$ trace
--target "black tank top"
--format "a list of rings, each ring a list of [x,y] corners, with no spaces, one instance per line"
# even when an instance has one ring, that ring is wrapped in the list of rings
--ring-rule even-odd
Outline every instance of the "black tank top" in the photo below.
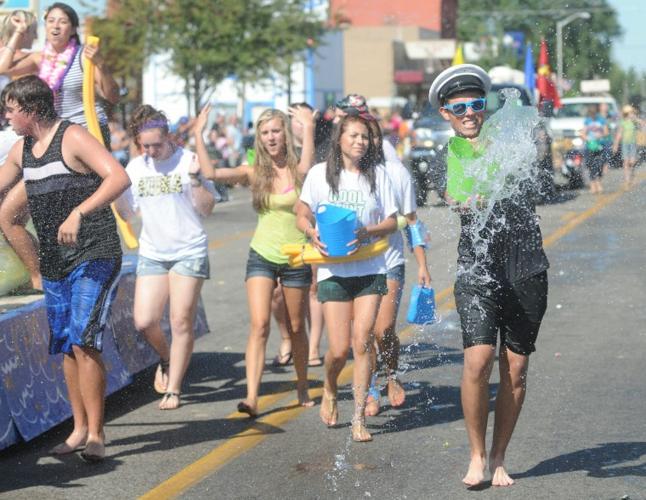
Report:
[[[75,246],[60,246],[57,241],[58,229],[72,211],[76,207],[95,192],[103,180],[96,173],[81,174],[72,169],[65,163],[62,153],[62,141],[66,130],[71,123],[62,120],[45,153],[39,158],[34,157],[32,150],[35,138],[25,136],[22,159],[23,175],[28,197],[28,204],[39,241],[40,270],[45,279],[58,280],[64,277],[82,262],[90,260],[108,258],[120,258],[122,253],[115,220],[110,207],[105,207],[83,217]]]

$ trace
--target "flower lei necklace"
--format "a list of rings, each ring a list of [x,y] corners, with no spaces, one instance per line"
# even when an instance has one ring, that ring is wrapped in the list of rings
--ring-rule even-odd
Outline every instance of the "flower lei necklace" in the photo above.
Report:
[[[66,75],[69,70],[79,48],[76,38],[71,38],[64,51],[60,54],[54,50],[51,43],[47,42],[43,53],[43,57],[39,72],[39,77],[46,82],[53,92],[57,92],[60,88]]]

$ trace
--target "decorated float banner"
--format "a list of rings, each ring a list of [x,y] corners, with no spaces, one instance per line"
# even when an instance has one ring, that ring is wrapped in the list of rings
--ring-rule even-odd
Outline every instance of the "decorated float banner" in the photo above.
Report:
[[[71,417],[62,368],[63,355],[48,355],[49,331],[44,303],[42,299],[30,304],[0,315],[0,450],[22,440],[30,440]],[[111,394],[131,383],[133,375],[159,361],[159,357],[135,329],[132,316],[136,259],[125,257],[116,298],[113,304],[104,339],[103,358],[107,373],[107,383],[106,394]],[[203,306],[200,301],[195,326],[196,337],[209,332]],[[169,334],[167,314],[163,324],[165,332]]]

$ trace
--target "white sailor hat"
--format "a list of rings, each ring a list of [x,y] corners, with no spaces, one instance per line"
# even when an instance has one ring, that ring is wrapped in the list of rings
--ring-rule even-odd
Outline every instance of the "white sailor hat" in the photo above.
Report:
[[[445,99],[454,94],[467,90],[482,90],[485,94],[491,89],[491,80],[488,74],[479,66],[472,64],[462,64],[449,67],[441,72],[431,85],[429,92],[429,101],[434,108],[439,108]]]

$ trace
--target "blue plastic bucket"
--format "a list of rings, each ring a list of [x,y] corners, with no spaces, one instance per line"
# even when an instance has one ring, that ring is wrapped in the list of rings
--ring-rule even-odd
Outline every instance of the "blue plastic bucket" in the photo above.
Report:
[[[416,285],[412,289],[407,316],[407,322],[414,324],[429,324],[435,322],[435,305],[434,288],[427,288]]]
[[[357,238],[355,232],[357,219],[354,211],[341,207],[327,204],[323,204],[317,209],[316,218],[320,239],[327,247],[326,250],[330,256],[335,257],[345,256],[356,247],[346,245]]]

